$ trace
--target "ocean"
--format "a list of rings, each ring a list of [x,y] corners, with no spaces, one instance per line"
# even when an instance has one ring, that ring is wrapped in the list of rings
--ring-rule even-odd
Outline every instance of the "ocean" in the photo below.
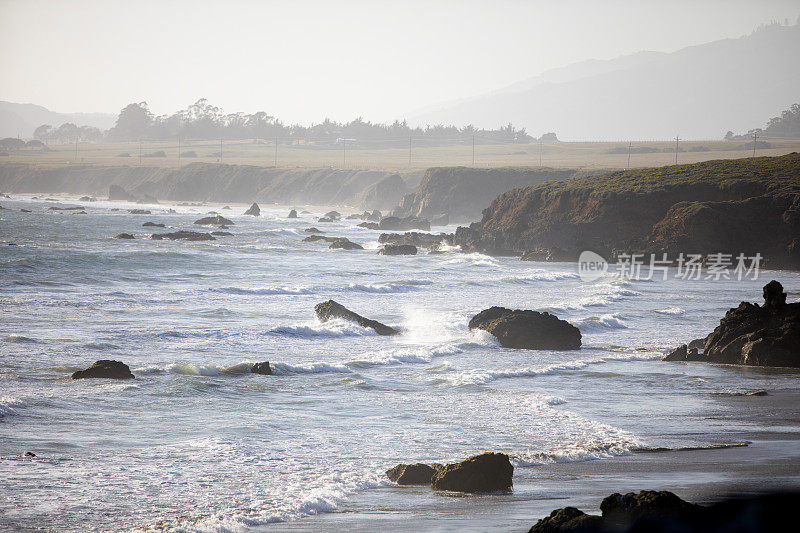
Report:
[[[597,477],[584,470],[628,463],[669,450],[700,448],[721,461],[741,447],[781,451],[790,465],[779,478],[755,468],[748,481],[800,486],[797,409],[775,420],[757,408],[760,397],[739,396],[744,390],[767,389],[772,396],[798,392],[796,371],[661,362],[664,351],[710,333],[727,310],[744,300],[760,302],[762,285],[777,278],[795,302],[800,296],[799,273],[763,270],[756,280],[626,280],[607,275],[588,283],[580,278],[575,264],[526,262],[446,249],[444,253],[394,257],[377,255],[379,232],[356,227],[359,220],[319,223],[319,209],[262,206],[260,218],[241,215],[247,207],[140,205],[112,202],[47,201],[18,194],[0,206],[0,346],[0,529],[71,531],[145,530],[194,531],[363,530],[525,530],[552,509],[570,504],[582,489],[615,487],[621,492],[642,480],[630,472]],[[485,451],[507,452],[515,468],[513,493],[487,496],[457,496],[392,485],[383,472],[400,462],[454,462]],[[467,329],[472,315],[491,306],[549,311],[581,328],[583,349],[559,352],[504,349],[486,332]],[[154,241],[148,236],[175,228],[206,231],[191,223],[212,209],[233,220],[232,235],[208,242]],[[402,329],[401,336],[383,337],[350,322],[317,322],[313,306],[330,298],[365,316]],[[100,359],[117,359],[129,365],[136,380],[71,380],[70,374]],[[303,243],[311,226],[364,245],[365,251],[330,250],[325,242]],[[689,485],[694,475],[673,462],[670,476],[649,476],[646,483]],[[250,365],[269,360],[274,376],[250,374]],[[47,208],[84,205],[86,216]],[[701,482],[727,475],[709,468]],[[289,208],[315,211],[286,219]],[[141,227],[147,221],[166,224],[167,229]],[[113,239],[122,231],[136,235],[134,240]],[[128,214],[133,208],[153,210],[151,215]]]

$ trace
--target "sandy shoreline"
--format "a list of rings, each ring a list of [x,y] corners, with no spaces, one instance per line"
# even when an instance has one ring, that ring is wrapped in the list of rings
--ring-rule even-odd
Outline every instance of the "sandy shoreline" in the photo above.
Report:
[[[424,487],[384,487],[362,492],[337,512],[256,529],[260,531],[276,530],[287,531],[346,529],[350,531],[527,531],[535,522],[557,508],[575,506],[589,513],[599,513],[599,503],[610,494],[651,489],[672,491],[684,499],[696,503],[710,503],[734,494],[754,494],[765,491],[800,488],[800,387],[771,391],[766,396],[739,396],[717,395],[718,409],[707,412],[708,420],[723,418],[736,427],[714,437],[726,442],[747,442],[749,445],[714,449],[653,452],[638,452],[625,456],[581,462],[561,463],[515,469],[513,495],[467,496],[437,494]]]

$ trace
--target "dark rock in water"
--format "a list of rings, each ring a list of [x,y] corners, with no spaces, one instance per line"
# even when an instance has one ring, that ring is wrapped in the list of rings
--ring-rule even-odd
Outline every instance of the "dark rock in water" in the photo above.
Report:
[[[222,207],[222,210],[229,210],[232,208],[229,206],[226,206]]]
[[[386,336],[399,334],[399,331],[374,320],[368,319],[349,310],[340,304],[332,300],[315,305],[315,314],[322,323],[335,318],[340,318],[352,322],[354,322],[365,328],[370,328],[376,331],[380,335]]]
[[[298,218],[297,210],[291,209],[287,217],[288,218],[293,219]]]
[[[379,229],[393,231],[406,231],[416,229],[426,231],[430,231],[430,224],[428,220],[410,216],[405,218],[393,217],[386,217],[380,220],[379,225]]]
[[[773,280],[764,287],[763,292],[765,301],[763,306],[746,302],[740,303],[739,307],[730,309],[722,319],[719,326],[705,339],[703,352],[683,346],[665,355],[664,361],[692,361],[723,364],[782,367],[800,367],[800,303],[786,303],[786,296],[780,283]]]
[[[577,327],[546,312],[542,313],[529,310],[512,310],[500,307],[492,307],[477,314],[469,322],[469,329],[483,329],[495,336],[503,347],[545,350],[570,350],[581,349],[581,334]]]
[[[712,532],[749,533],[787,530],[786,525],[794,522],[797,506],[800,502],[800,493],[791,492],[732,498],[707,506],[694,505],[667,491],[643,491],[624,495],[614,494],[604,499],[601,505],[602,517],[589,515],[570,507],[553,511],[548,518],[540,519],[528,533],[702,533]]]
[[[322,217],[318,219],[318,222],[324,223],[328,223],[335,222],[335,219],[327,218],[329,217]]]
[[[419,463],[414,464],[400,464],[385,472],[388,478],[392,481],[402,485],[430,485],[432,480],[438,469],[444,466],[438,464],[430,465]]]
[[[362,221],[364,217],[363,214],[351,214],[346,217],[346,220],[351,220],[362,219]]]
[[[135,238],[134,235],[127,233],[121,233],[114,237],[117,239],[133,239]]]
[[[529,533],[543,533],[578,532],[593,532],[601,530],[603,521],[601,517],[587,514],[574,507],[568,507],[555,510],[548,517],[539,520],[529,531]]]
[[[32,452],[28,451],[24,453],[25,458],[26,457],[29,457],[34,458],[38,455]]]
[[[260,217],[260,208],[257,203],[254,202],[244,213],[244,215],[249,215],[258,217],[259,215]]]
[[[30,210],[26,209],[22,209],[19,211],[27,213],[33,212]]]
[[[336,220],[340,219],[342,215],[339,212],[335,211],[329,211],[322,216],[325,218],[327,218],[332,220]]]
[[[82,196],[79,200],[79,201],[86,202],[92,202],[97,201],[97,199],[93,197],[87,196]]]
[[[212,217],[205,217],[195,221],[194,224],[199,225],[216,225],[220,226],[225,225],[235,225],[232,221],[220,215],[217,215]]]
[[[58,207],[54,206],[53,207],[49,207],[48,210],[57,211],[80,211],[86,209],[82,206],[62,207]]]
[[[77,211],[70,214],[77,215],[84,215],[88,214],[84,211]]]
[[[214,236],[233,236],[234,234],[230,232],[224,231],[212,231],[210,234]]]
[[[386,243],[398,245],[402,244],[420,247],[436,248],[443,242],[449,242],[452,238],[454,234],[447,234],[443,233],[437,234],[433,234],[414,232],[408,232],[403,234],[395,233],[385,233],[380,235],[378,239],[379,243]]]
[[[133,379],[134,376],[127,365],[119,361],[109,360],[98,360],[90,367],[84,370],[75,371],[72,375],[72,379],[93,378],[128,379]]]
[[[205,233],[181,230],[176,232],[157,234],[152,234],[151,239],[156,240],[161,240],[165,239],[174,240],[201,241],[210,241],[217,240],[212,235]]]
[[[317,233],[319,234],[324,233],[317,228],[315,227],[311,227],[313,228],[308,228],[304,230],[305,232],[310,233]]]
[[[362,222],[357,225],[358,227],[362,227],[368,229],[374,230],[378,230],[381,229],[379,223],[373,222]]]
[[[151,214],[151,210],[136,209],[132,209],[127,211],[131,214],[143,215],[141,214]]]
[[[488,493],[512,490],[513,467],[510,462],[508,455],[500,453],[484,453],[469,458],[461,462],[444,466],[436,471],[432,479],[431,486],[434,490],[442,490],[469,493]]]
[[[316,235],[311,235],[305,238],[304,238],[302,242],[312,242],[323,241],[331,243],[339,239],[340,238],[334,237],[327,237],[323,235],[319,235],[315,234]]]
[[[346,238],[337,238],[332,241],[329,247],[331,249],[359,250],[363,250],[362,246],[358,244],[353,242]]]
[[[387,245],[382,248],[378,251],[378,254],[383,255],[417,255],[417,248],[412,245],[404,245]]]
[[[272,371],[269,361],[257,363],[251,368],[251,373],[259,374],[264,375],[272,375]]]
[[[161,223],[156,223],[148,221],[142,224],[143,227],[155,227],[164,228],[165,226],[165,224]]]
[[[128,201],[133,202],[137,200],[137,197],[136,197],[121,187],[121,186],[113,184],[109,186],[108,197],[109,200],[118,201]]]

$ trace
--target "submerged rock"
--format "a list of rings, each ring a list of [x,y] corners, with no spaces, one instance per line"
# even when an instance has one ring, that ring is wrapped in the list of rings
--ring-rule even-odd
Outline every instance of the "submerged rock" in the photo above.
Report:
[[[154,227],[165,228],[165,224],[161,223],[156,223],[148,221],[142,224],[143,227]]]
[[[212,231],[210,234],[214,236],[233,236],[234,234],[230,232],[224,231]]]
[[[151,210],[137,209],[132,209],[127,211],[131,214],[135,214],[139,215],[144,214],[151,214]]]
[[[296,210],[295,209],[291,209],[287,217],[288,218],[293,219],[298,218],[298,214]]]
[[[417,250],[416,246],[403,244],[401,245],[387,245],[382,248],[378,251],[378,254],[383,255],[417,255]]]
[[[542,313],[529,310],[513,310],[500,307],[492,307],[477,314],[469,322],[469,329],[483,329],[495,336],[503,347],[544,350],[575,350],[581,348],[581,334],[577,327],[546,312]]]
[[[114,237],[116,239],[133,239],[135,238],[134,235],[127,233],[121,233]]]
[[[781,284],[774,279],[763,288],[764,306],[743,302],[736,308],[730,309],[721,320],[719,325],[705,340],[702,353],[695,347],[691,349],[684,345],[668,353],[663,360],[668,361],[689,361],[756,366],[789,367],[800,367],[800,303],[786,303],[786,295]]]
[[[119,361],[111,360],[98,360],[90,367],[84,370],[75,371],[72,375],[72,379],[95,378],[126,379],[133,379],[134,376],[127,365]]]
[[[356,323],[365,328],[370,328],[376,331],[380,335],[386,336],[399,334],[399,331],[374,320],[368,319],[349,310],[340,304],[332,300],[330,300],[316,305],[314,310],[317,317],[321,322],[326,322],[331,319],[338,318]]]
[[[255,363],[251,369],[251,373],[259,374],[264,375],[272,375],[272,371],[269,361],[264,361],[266,362]]]
[[[258,217],[259,215],[260,217],[260,208],[257,203],[254,202],[244,213],[244,215],[249,215]]]
[[[331,243],[329,247],[331,249],[359,250],[363,250],[362,246],[358,244],[353,242],[346,238],[335,238]]]
[[[503,492],[511,490],[513,483],[513,468],[508,455],[500,453],[485,453],[468,458],[461,462],[444,466],[437,470],[432,479],[431,486],[434,490],[441,490],[471,493],[480,493]]]
[[[198,220],[193,223],[199,225],[216,225],[220,226],[225,225],[235,225],[232,221],[220,215],[218,215],[211,217],[205,217]]]
[[[437,464],[429,465],[420,463],[414,464],[400,464],[385,472],[388,478],[392,481],[402,485],[430,485],[435,474],[443,465]]]
[[[151,238],[154,240],[161,240],[165,239],[174,240],[203,241],[210,241],[217,240],[212,235],[205,233],[181,230],[176,232],[157,234],[152,234]]]

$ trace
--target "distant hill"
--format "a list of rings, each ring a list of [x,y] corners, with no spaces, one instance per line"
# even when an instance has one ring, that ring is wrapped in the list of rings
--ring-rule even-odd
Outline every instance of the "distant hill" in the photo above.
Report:
[[[22,104],[0,101],[0,137],[16,137],[31,138],[35,128],[43,124],[48,124],[56,128],[62,124],[69,122],[81,126],[92,126],[104,130],[111,128],[115,122],[118,115],[101,113],[71,113],[67,114],[54,112],[40,106],[32,104]]]
[[[475,98],[426,110],[411,118],[412,123],[474,124],[478,127],[510,122],[524,127],[533,134],[555,130],[561,140],[642,140],[671,138],[675,136],[697,139],[719,139],[729,130],[744,131],[787,108],[800,97],[800,69],[794,67],[800,60],[800,25],[789,26],[769,25],[738,39],[727,39],[690,47],[671,53],[644,52],[607,61],[589,61],[546,72],[542,75]]]

